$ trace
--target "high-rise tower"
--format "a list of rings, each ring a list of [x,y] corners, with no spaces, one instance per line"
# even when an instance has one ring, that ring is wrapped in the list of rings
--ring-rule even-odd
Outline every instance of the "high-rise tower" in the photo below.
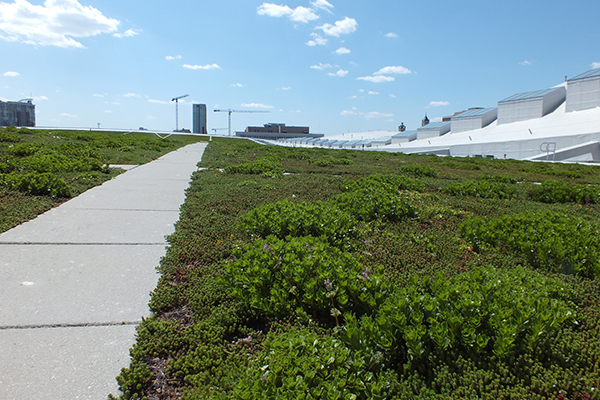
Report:
[[[207,134],[207,112],[205,104],[193,104],[193,133]]]

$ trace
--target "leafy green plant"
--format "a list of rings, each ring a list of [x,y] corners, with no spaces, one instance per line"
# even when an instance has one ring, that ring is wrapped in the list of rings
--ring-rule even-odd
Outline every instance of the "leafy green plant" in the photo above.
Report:
[[[359,220],[366,221],[371,221],[379,219],[383,220],[396,221],[408,218],[413,218],[417,216],[418,208],[412,205],[409,198],[404,196],[400,193],[387,190],[381,187],[368,188],[358,189],[353,191],[340,194],[334,197],[332,201],[337,207]]]
[[[246,233],[264,238],[270,235],[274,235],[281,239],[290,236],[298,237],[303,236],[325,237],[329,243],[344,247],[349,244],[349,239],[355,235],[355,229],[356,221],[350,216],[329,203],[320,201],[313,203],[304,202],[294,203],[288,200],[285,200],[265,205],[252,210],[242,217],[242,228]]]
[[[308,159],[309,163],[319,166],[328,167],[328,166],[343,165],[349,165],[353,163],[352,160],[350,160],[346,158],[338,158],[331,156],[325,156],[327,157],[323,157],[316,159]]]
[[[375,400],[388,398],[390,386],[388,377],[383,374],[376,374],[371,371],[368,361],[349,350],[340,339],[327,335],[320,336],[305,328],[293,328],[288,332],[277,335],[270,334],[264,344],[264,348],[247,372],[247,376],[240,382],[232,397],[236,399],[252,400],[275,399],[294,399],[298,398],[315,399],[338,399]],[[226,396],[214,397],[224,399],[231,397]]]
[[[28,142],[26,143],[20,143],[13,146],[7,149],[7,153],[14,156],[20,157],[33,155],[43,147],[40,143],[32,142]]]
[[[408,165],[402,166],[398,169],[399,173],[412,175],[418,177],[429,177],[436,178],[438,175],[438,171],[433,167],[429,165],[423,164],[410,164]]]
[[[460,227],[461,234],[476,251],[481,251],[488,245],[503,247],[516,252],[527,259],[533,266],[564,273],[574,273],[590,277],[600,277],[600,228],[580,218],[557,212],[547,212],[531,213],[527,212],[515,215],[506,215],[496,219],[489,220],[481,218],[469,218]]]
[[[415,369],[432,353],[443,359],[453,359],[459,355],[478,359],[484,356],[489,360],[510,358],[534,348],[538,351],[545,351],[545,345],[564,325],[574,321],[574,309],[570,302],[572,295],[570,288],[559,280],[545,277],[536,272],[520,267],[509,270],[499,270],[489,267],[481,267],[469,272],[449,278],[439,274],[433,279],[426,277],[420,281],[415,278],[410,286],[404,287],[392,293],[374,315],[365,315],[359,318],[345,314],[344,338],[348,346],[368,356],[380,351],[388,362],[402,364],[408,362]]]
[[[356,180],[345,180],[340,186],[341,190],[344,192],[359,190],[370,188],[381,188],[392,192],[396,192],[402,190],[421,192],[424,190],[424,184],[417,179],[395,174],[376,174]]]
[[[226,263],[224,280],[232,295],[270,316],[297,315],[304,318],[309,317],[340,323],[340,316],[345,312],[361,315],[375,310],[385,297],[386,287],[381,280],[380,276],[369,267],[365,267],[355,255],[331,247],[327,242],[311,237],[289,238],[285,241],[269,235],[265,240],[259,240],[234,251],[235,261]]]
[[[266,176],[275,177],[280,176],[284,171],[281,165],[281,161],[270,157],[261,157],[252,162],[236,165],[232,165],[225,168],[225,172],[229,173],[252,174],[261,174]]]
[[[470,196],[480,198],[497,198],[501,199],[508,198],[514,198],[517,192],[514,186],[510,185],[515,183],[510,178],[492,177],[484,177],[483,179],[477,180],[471,180],[464,182],[454,183],[442,189],[446,193],[456,196]]]
[[[49,173],[41,173],[33,172],[25,175],[14,173],[8,174],[0,177],[0,184],[10,190],[15,190],[28,193],[34,195],[45,195],[53,197],[71,197],[71,193],[70,189],[64,180]]]
[[[600,202],[600,187],[596,185],[586,185],[576,184],[574,185],[568,184],[562,181],[553,180],[543,181],[541,185],[533,189],[529,194],[529,196],[532,200],[547,203],[566,203],[571,202],[588,204],[586,203],[596,203]]]
[[[2,132],[0,132],[0,142],[16,143],[20,141],[21,140],[19,136],[8,133]],[[8,132],[8,129],[5,130]]]

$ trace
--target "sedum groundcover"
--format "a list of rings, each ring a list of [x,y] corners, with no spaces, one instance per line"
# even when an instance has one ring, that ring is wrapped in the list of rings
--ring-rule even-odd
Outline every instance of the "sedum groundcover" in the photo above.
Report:
[[[257,145],[249,141],[217,139],[208,146],[200,166],[208,169],[195,173],[166,255],[159,268],[162,277],[149,302],[154,315],[140,323],[129,366],[117,378],[126,399],[599,399],[600,365],[599,305],[600,251],[597,196],[600,177],[596,166],[530,163],[518,161],[405,155],[380,152],[283,148]]]

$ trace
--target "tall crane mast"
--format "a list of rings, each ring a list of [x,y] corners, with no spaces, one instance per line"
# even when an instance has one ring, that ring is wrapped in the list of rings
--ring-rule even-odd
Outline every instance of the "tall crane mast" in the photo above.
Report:
[[[175,101],[176,103],[176,131],[179,131],[178,124],[178,100],[190,96],[187,94],[185,95],[179,96],[172,99],[171,101]]]
[[[270,113],[270,111],[262,111],[242,110],[238,110],[226,109],[228,110],[215,109],[214,112],[227,112],[228,114],[228,135],[231,136],[231,114],[235,112],[240,113]]]

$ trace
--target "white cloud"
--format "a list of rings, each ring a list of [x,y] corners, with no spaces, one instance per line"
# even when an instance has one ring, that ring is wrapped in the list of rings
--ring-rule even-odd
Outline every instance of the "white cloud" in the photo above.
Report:
[[[12,71],[8,71],[4,73],[3,76],[8,77],[17,77],[21,75],[17,72]]]
[[[398,97],[394,94],[389,94],[389,97],[394,98]]]
[[[592,69],[595,69],[600,68],[600,62],[594,62],[590,65]]]
[[[381,118],[387,118],[392,117],[395,115],[391,113],[383,113],[375,111],[374,111],[364,114],[363,114],[366,119]]]
[[[182,57],[181,55],[173,56],[167,55],[169,56],[165,56],[165,59],[168,61],[179,59],[183,58]]]
[[[290,15],[294,12],[289,6],[285,5],[278,5],[271,3],[264,3],[257,8],[257,13],[260,15],[264,15],[274,17],[281,17]]]
[[[76,0],[45,0],[43,5],[34,5],[25,0],[16,0],[12,4],[0,2],[0,39],[8,41],[21,42],[33,45],[52,46],[67,48],[86,48],[83,44],[74,39],[99,35],[105,33],[112,33],[116,31],[120,21],[105,16],[97,9],[90,6],[83,6]]]
[[[306,42],[307,45],[313,47],[313,46],[322,45],[326,45],[328,40],[329,39],[324,38],[319,35],[315,33],[311,33],[311,37],[313,37],[313,39]]]
[[[118,38],[131,37],[132,37],[137,35],[143,30],[139,29],[129,29],[122,33],[116,33],[112,35],[116,37]]]
[[[152,99],[148,99],[149,104],[150,103],[157,104],[171,104],[169,103],[171,102],[167,101]]]
[[[240,83],[235,83],[230,85],[233,87],[242,87],[244,86]]]
[[[103,112],[108,114],[112,113],[112,110],[106,110]]]
[[[342,20],[336,21],[334,25],[327,23],[323,25],[317,27],[314,29],[321,29],[326,34],[332,36],[338,37],[342,34],[349,34],[355,32],[357,28],[357,21],[352,18],[346,17]]]
[[[127,93],[122,96],[124,97],[140,97],[140,95],[135,93]]]
[[[95,97],[99,97],[102,98],[106,95],[101,94],[97,94],[95,93],[91,96]]]
[[[330,76],[334,76],[343,77],[347,75],[349,71],[340,69],[336,72],[334,73],[332,72],[327,74]]]
[[[184,64],[183,67],[188,69],[197,70],[207,70],[218,69],[222,69],[219,65],[215,64],[201,65],[196,65]]]
[[[395,78],[394,77],[379,75],[377,76],[366,76],[357,78],[357,80],[363,80],[375,83],[390,82],[395,80]]]
[[[531,60],[525,60],[521,62],[518,64],[525,66],[529,66],[533,65],[533,61]]]
[[[46,96],[34,96],[33,99],[35,101],[46,101],[50,99]]]
[[[398,34],[394,32],[390,32],[386,34],[385,37],[392,38],[398,38]]]
[[[444,106],[448,106],[449,104],[449,102],[447,101],[431,101],[429,104],[430,106],[435,107]]]
[[[344,110],[339,114],[343,116],[354,115],[358,115],[358,113],[356,111]]]
[[[412,71],[402,66],[387,66],[372,74],[375,75],[380,75],[399,74],[410,74]]]
[[[313,0],[310,2],[312,6],[316,8],[325,10],[331,13],[330,7],[331,8],[333,8],[333,5],[328,2],[329,1],[323,0]]]
[[[282,87],[280,90],[286,91],[291,89],[291,87],[287,86],[289,87]]]
[[[322,70],[328,68],[332,68],[333,66],[331,64],[327,63],[328,64],[319,63],[318,65],[314,65],[310,66],[311,69],[315,69]]]
[[[373,91],[369,91],[368,94],[371,95],[378,95],[381,93]]]
[[[155,120],[156,120],[156,117],[150,115],[146,117],[148,118],[146,119]]]
[[[300,6],[294,9],[293,9],[286,5],[279,5],[272,3],[264,3],[257,8],[257,14],[273,17],[282,17],[287,16],[291,20],[295,22],[307,23],[320,17],[312,9]]]
[[[352,51],[344,47],[340,47],[334,52],[339,55],[347,54],[351,52]]]
[[[78,118],[78,116],[76,115],[71,114],[67,113],[61,113],[60,116],[70,118]]]
[[[289,17],[292,21],[296,22],[307,23],[311,21],[320,18],[312,9],[300,6],[299,5],[292,13]]]
[[[113,105],[121,105],[121,103],[117,102],[112,102]]]
[[[241,104],[242,107],[257,108],[269,109],[273,108],[273,106],[260,103],[245,103]]]

